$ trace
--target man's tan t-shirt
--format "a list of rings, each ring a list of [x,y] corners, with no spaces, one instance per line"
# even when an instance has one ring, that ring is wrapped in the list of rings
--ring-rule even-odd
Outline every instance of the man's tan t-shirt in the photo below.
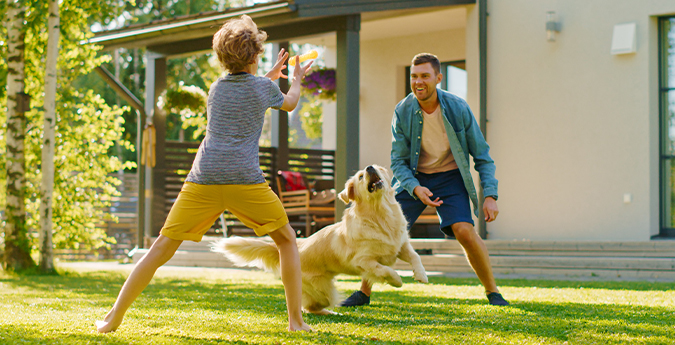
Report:
[[[429,114],[422,110],[424,119],[421,142],[421,150],[418,163],[418,171],[427,174],[450,171],[458,168],[451,150],[444,124],[440,104],[433,113]]]

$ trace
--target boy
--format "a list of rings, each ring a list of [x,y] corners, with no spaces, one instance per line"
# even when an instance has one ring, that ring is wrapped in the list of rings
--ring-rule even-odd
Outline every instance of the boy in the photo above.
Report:
[[[295,81],[285,96],[273,81],[281,77],[288,78],[282,72],[288,53],[280,51],[273,69],[263,77],[255,76],[267,33],[259,30],[250,17],[244,15],[240,18],[227,21],[213,37],[213,47],[222,66],[230,73],[217,81],[210,87],[207,105],[208,120],[205,138],[200,146],[191,170],[157,240],[133,270],[122,288],[115,304],[104,320],[96,322],[97,330],[102,333],[111,332],[118,328],[127,309],[149,283],[156,270],[171,258],[183,240],[200,241],[203,235],[226,208],[249,227],[253,228],[258,236],[270,235],[279,249],[281,265],[281,276],[285,289],[290,331],[309,331],[313,330],[302,320],[301,303],[301,274],[295,232],[290,226],[282,205],[265,180],[258,162],[258,143],[262,128],[265,111],[270,107],[290,111],[296,107],[300,96],[300,81],[312,64],[300,66],[297,57],[293,76]]]

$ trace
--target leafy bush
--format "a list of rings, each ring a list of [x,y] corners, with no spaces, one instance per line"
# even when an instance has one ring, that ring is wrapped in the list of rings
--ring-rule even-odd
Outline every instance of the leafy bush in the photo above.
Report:
[[[102,98],[90,90],[73,86],[76,78],[90,74],[92,70],[110,58],[106,56],[97,56],[100,47],[80,43],[92,37],[88,20],[96,20],[110,12],[107,2],[63,0],[60,4],[61,26],[60,49],[58,63],[57,110],[55,144],[55,175],[53,200],[54,246],[58,248],[98,248],[114,242],[114,238],[108,238],[102,226],[103,221],[113,219],[106,209],[110,205],[112,197],[118,194],[116,187],[121,182],[108,174],[120,169],[133,167],[135,163],[119,161],[117,157],[107,155],[109,150],[117,141],[124,147],[133,149],[128,141],[122,140],[123,108],[106,105]],[[26,175],[27,182],[26,195],[27,229],[35,235],[38,231],[41,172],[41,151],[43,127],[44,59],[46,52],[47,34],[45,29],[47,20],[47,2],[28,2],[26,22],[27,28],[25,43],[25,92],[31,96],[31,110],[26,113],[27,129],[25,141]],[[0,205],[4,210],[6,177],[5,167],[5,154],[0,156]],[[6,78],[6,48],[0,45],[0,81]],[[3,104],[0,108],[0,126],[6,125],[6,95],[0,94]],[[0,136],[0,152],[4,152],[6,141]],[[37,246],[36,236],[33,236],[33,249]],[[3,127],[0,133],[6,133]]]

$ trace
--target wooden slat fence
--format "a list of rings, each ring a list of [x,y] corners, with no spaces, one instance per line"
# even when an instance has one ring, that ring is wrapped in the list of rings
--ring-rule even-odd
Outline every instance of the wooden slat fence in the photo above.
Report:
[[[164,207],[167,214],[175,201],[189,171],[200,143],[186,142],[166,141],[166,158],[165,185],[166,195]],[[302,172],[311,181],[320,181],[321,185],[332,188],[334,176],[335,160],[335,151],[304,149],[297,149],[291,148],[289,152],[289,170]],[[276,163],[277,159],[277,150],[273,147],[260,147],[259,156],[259,163],[267,181],[274,191],[278,191],[276,184],[275,175],[277,171]],[[225,223],[230,234],[235,231],[240,235],[253,235],[253,231],[247,228],[232,215],[225,211],[224,217]],[[223,235],[223,227],[219,218],[207,234],[212,235]]]
[[[335,152],[328,150],[298,149],[289,149],[289,170],[303,173],[307,180],[315,182],[317,190],[321,190],[334,188],[335,162]]]

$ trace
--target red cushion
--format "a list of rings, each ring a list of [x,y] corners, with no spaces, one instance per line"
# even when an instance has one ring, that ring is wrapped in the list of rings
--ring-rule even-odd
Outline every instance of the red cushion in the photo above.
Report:
[[[281,175],[285,182],[285,190],[288,191],[302,190],[306,190],[307,188],[302,175],[300,172],[286,171],[281,171]]]

